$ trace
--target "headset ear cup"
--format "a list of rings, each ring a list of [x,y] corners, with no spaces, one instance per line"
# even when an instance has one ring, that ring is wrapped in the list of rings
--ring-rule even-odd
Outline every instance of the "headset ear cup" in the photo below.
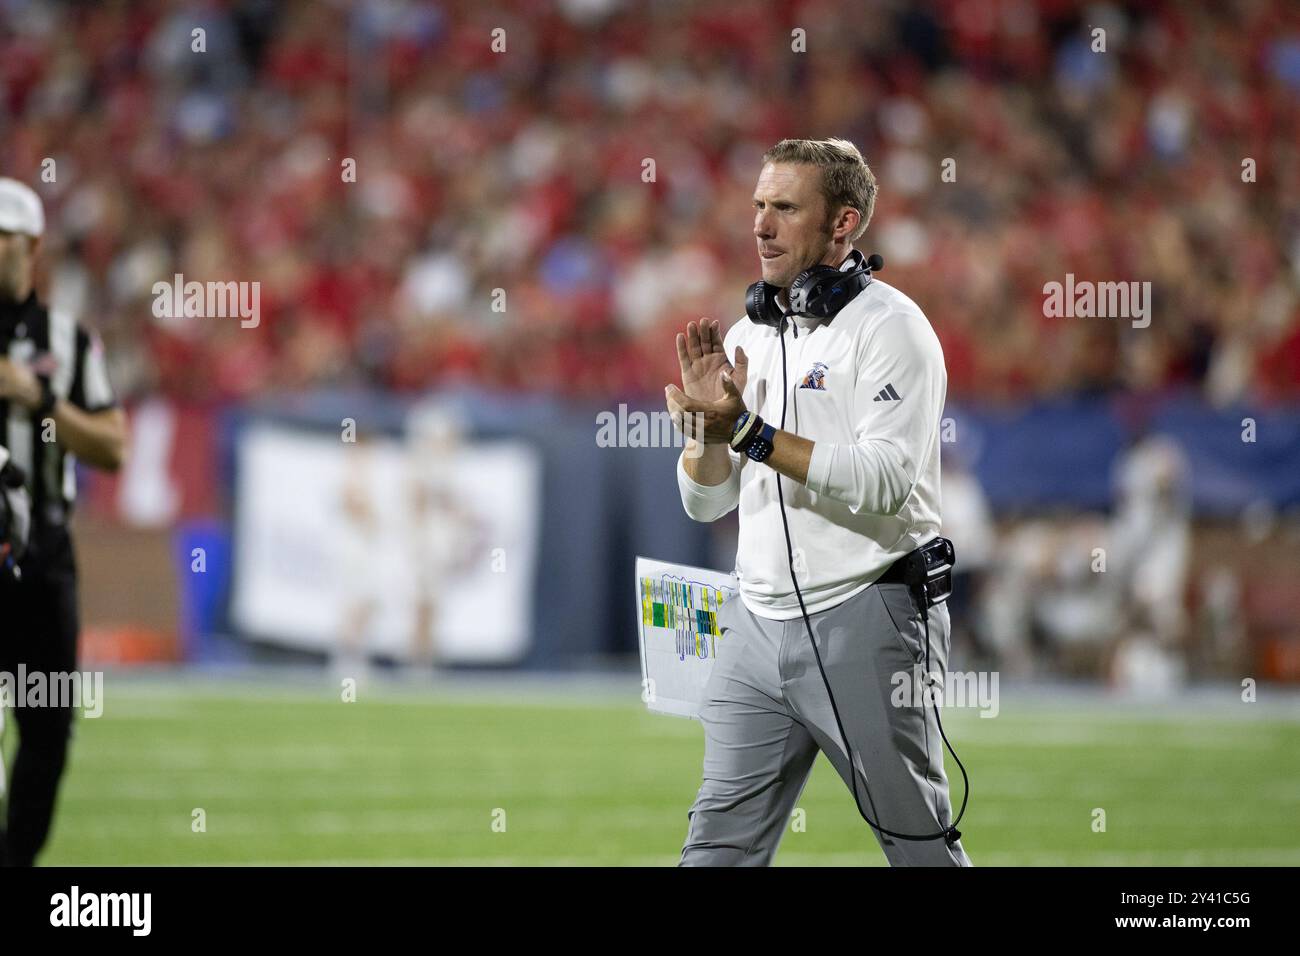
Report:
[[[871,276],[869,271],[848,273],[831,266],[820,264],[800,273],[791,285],[790,298],[792,308],[800,314],[823,320],[831,320],[850,301],[870,283]]]
[[[780,289],[761,280],[750,285],[746,297],[746,311],[749,318],[757,324],[779,327],[783,316],[775,300]]]
[[[839,270],[827,265],[817,265],[800,273],[791,284],[789,296],[792,308],[799,314],[824,318],[829,317],[816,312],[825,282],[843,274]]]
[[[751,284],[747,289],[745,303],[746,312],[750,320],[756,323],[761,323],[763,292],[762,287],[764,283],[760,281]]]

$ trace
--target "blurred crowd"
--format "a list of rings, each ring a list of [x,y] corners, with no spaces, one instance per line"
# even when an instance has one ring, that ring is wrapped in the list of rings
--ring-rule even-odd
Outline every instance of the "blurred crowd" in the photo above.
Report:
[[[619,2],[615,0],[417,3],[402,0],[46,3],[0,0],[0,169],[37,187],[48,205],[46,291],[103,333],[120,393],[200,402],[253,398],[286,388],[379,386],[405,392],[465,384],[603,400],[654,399],[677,374],[673,334],[692,318],[742,316],[744,288],[758,276],[750,198],[763,150],[783,137],[843,136],[859,144],[881,183],[874,221],[861,246],[886,258],[883,276],[923,306],[944,344],[952,398],[1012,402],[1082,393],[1195,391],[1217,404],[1300,399],[1300,6],[1279,2],[1087,4],[1056,0],[935,0],[931,2]],[[256,329],[232,319],[156,317],[152,286],[179,273],[188,281],[260,281],[262,318]],[[1043,285],[1075,280],[1152,282],[1152,322],[1144,329],[1121,319],[1045,318]]]

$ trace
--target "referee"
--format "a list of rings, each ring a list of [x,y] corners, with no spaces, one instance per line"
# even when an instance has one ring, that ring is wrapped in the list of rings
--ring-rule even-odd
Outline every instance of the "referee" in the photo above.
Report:
[[[0,670],[15,675],[20,664],[31,672],[70,673],[77,670],[78,609],[75,562],[68,526],[75,492],[74,459],[111,471],[120,468],[125,453],[126,417],[113,400],[100,343],[68,314],[45,307],[33,287],[34,264],[44,226],[43,208],[37,193],[16,180],[0,177],[0,444],[25,474],[33,511],[29,547],[17,570],[0,571]],[[73,717],[71,706],[16,707],[19,742],[7,793],[7,831],[0,835],[0,855],[6,865],[32,865],[49,832],[59,781],[65,765]]]
[[[668,409],[691,440],[678,462],[678,479],[684,508],[693,520],[712,521],[739,507],[738,599],[725,603],[717,619],[722,638],[699,713],[705,732],[703,782],[692,807],[680,865],[768,865],[821,749],[853,791],[891,865],[971,866],[953,824],[937,718],[921,693],[897,701],[900,674],[911,685],[920,671],[946,673],[950,623],[945,603],[921,606],[912,575],[915,560],[940,553],[940,423],[948,381],[940,344],[921,309],[908,296],[872,277],[854,244],[866,230],[876,198],[876,181],[855,145],[843,140],[784,140],[766,152],[754,196],[754,230],[764,280],[751,288],[744,318],[721,337],[717,321],[692,322],[676,341],[684,385],[666,388]],[[818,265],[824,297],[789,296],[791,288],[814,293],[800,273]]]

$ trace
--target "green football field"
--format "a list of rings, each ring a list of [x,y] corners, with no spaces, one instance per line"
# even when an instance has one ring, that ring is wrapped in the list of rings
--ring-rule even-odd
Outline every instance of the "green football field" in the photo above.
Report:
[[[620,695],[611,684],[546,689],[530,683],[445,681],[425,688],[366,686],[357,702],[343,703],[335,686],[327,683],[139,678],[109,674],[103,717],[80,720],[46,864],[282,864],[673,865],[679,856],[689,805],[700,782],[702,730],[695,722],[644,712],[633,675]],[[1293,698],[1244,705],[1231,693],[1163,703],[1122,703],[1097,695],[1014,694],[1003,689],[999,716],[982,719],[975,710],[945,709],[943,724],[972,776],[972,801],[961,827],[972,862],[978,865],[1300,865],[1300,712]],[[777,865],[884,865],[884,857],[831,765],[821,756],[798,807],[804,812],[783,839]],[[960,799],[960,776],[949,756],[947,763],[956,806]],[[1105,812],[1105,832],[1093,832],[1095,810]],[[203,832],[195,832],[196,811],[202,811]]]

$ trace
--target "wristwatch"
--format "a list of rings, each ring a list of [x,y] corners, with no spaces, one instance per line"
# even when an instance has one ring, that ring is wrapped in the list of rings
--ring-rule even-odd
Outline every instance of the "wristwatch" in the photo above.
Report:
[[[743,452],[743,446],[750,432],[758,418],[746,409],[740,415],[734,424],[730,442],[731,449]]]
[[[774,451],[774,438],[776,429],[763,421],[761,417],[746,410],[741,415],[734,426],[730,444],[733,449],[748,456],[752,460],[763,463]]]

